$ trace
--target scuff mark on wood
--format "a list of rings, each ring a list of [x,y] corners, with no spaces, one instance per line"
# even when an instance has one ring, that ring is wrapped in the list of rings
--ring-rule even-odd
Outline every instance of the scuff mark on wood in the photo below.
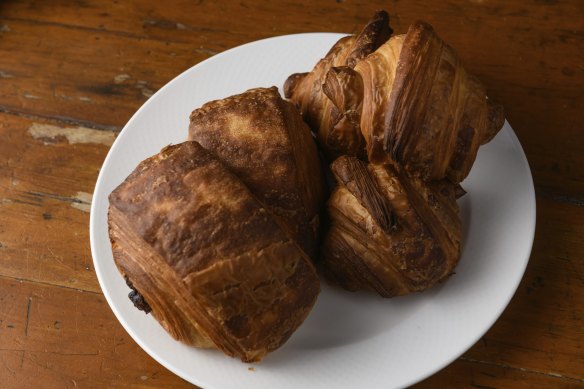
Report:
[[[9,201],[15,203],[20,204],[34,206],[40,207],[43,205],[39,203],[37,203],[26,201],[21,200],[17,199],[7,199],[12,201]]]
[[[84,192],[77,192],[76,196],[72,199],[78,200],[77,202],[73,202],[71,205],[72,207],[82,211],[85,212],[89,213],[90,211],[92,198],[92,194]]]
[[[6,79],[13,78],[15,77],[11,74],[7,73],[3,71],[0,71],[0,78]]]
[[[94,101],[90,98],[86,96],[82,96],[78,97],[79,100],[85,102],[90,102]]]
[[[211,56],[218,54],[218,51],[216,51],[204,48],[204,47],[201,46],[198,48],[193,49],[193,53],[198,53],[205,54]]]
[[[148,86],[147,81],[142,80],[138,80],[136,83],[135,87],[140,90],[141,94],[146,97],[148,98],[152,96],[154,93]]]
[[[548,371],[540,371],[521,367],[517,367],[502,363],[493,362],[480,360],[463,356],[459,357],[459,361],[460,360],[468,362],[488,365],[495,366],[506,369],[516,370],[529,373],[537,374],[559,378],[579,382],[584,382],[584,379],[568,376],[566,375]]]
[[[48,250],[53,257],[54,258],[58,261],[58,262],[63,263],[63,258],[55,254],[50,247],[47,247]]]
[[[1,25],[0,26],[0,32],[10,32],[11,30],[9,26],[7,25],[3,24]]]
[[[31,94],[27,92],[24,92],[23,95],[24,98],[28,99],[37,100],[42,98],[40,96]]]
[[[113,78],[115,84],[119,84],[122,83],[127,80],[131,78],[132,77],[128,74],[119,74],[115,76],[114,79]]]
[[[26,313],[25,332],[25,336],[28,336],[28,328],[30,316],[30,309],[32,301],[32,297],[30,295],[28,298],[27,310]]]
[[[36,139],[44,140],[46,144],[50,144],[45,140],[54,140],[59,137],[64,137],[71,144],[96,143],[111,146],[116,136],[113,132],[109,132],[87,128],[88,127],[60,127],[48,124],[34,123],[28,128],[28,132]]]
[[[84,212],[90,212],[91,203],[92,199],[92,194],[85,192],[77,192],[75,196],[71,197],[63,196],[54,194],[37,192],[32,192],[28,191],[24,193],[30,198],[34,199],[38,199],[38,203],[26,203],[30,205],[35,205],[42,206],[43,198],[49,198],[70,203],[73,208],[80,210]],[[25,203],[19,200],[7,199],[5,200],[10,200],[10,202],[18,202]],[[44,215],[42,216],[47,219]]]

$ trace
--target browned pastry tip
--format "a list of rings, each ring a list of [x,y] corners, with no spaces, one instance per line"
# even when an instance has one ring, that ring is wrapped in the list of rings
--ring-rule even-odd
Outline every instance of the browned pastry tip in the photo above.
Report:
[[[322,208],[326,194],[326,189],[316,146],[308,127],[303,121],[299,112],[292,104],[281,97],[276,87],[251,89],[243,93],[207,103],[192,112],[190,118],[189,139],[198,141],[202,146],[211,151],[275,214],[309,256],[315,258],[318,251],[318,235],[319,214]]]
[[[389,25],[389,14],[383,10],[377,10],[373,16],[357,36],[351,52],[347,57],[345,64],[351,68],[355,66],[357,62],[376,50],[380,46],[387,41],[393,32],[393,31]]]
[[[111,193],[108,217],[109,233],[116,265],[152,310],[152,314],[172,336],[182,342],[198,347],[215,347],[244,361],[256,361],[283,344],[308,315],[319,291],[319,280],[309,259],[271,213],[232,172],[196,142],[186,142],[179,145],[167,147],[158,154],[141,162],[131,175]]]
[[[487,100],[488,110],[488,127],[483,136],[481,140],[481,145],[490,142],[500,130],[503,126],[505,122],[505,113],[504,108],[501,104],[494,102],[490,99]]]
[[[287,98],[291,98],[293,93],[296,89],[298,85],[309,73],[305,72],[303,73],[296,73],[289,76],[286,80],[283,88],[285,97]]]

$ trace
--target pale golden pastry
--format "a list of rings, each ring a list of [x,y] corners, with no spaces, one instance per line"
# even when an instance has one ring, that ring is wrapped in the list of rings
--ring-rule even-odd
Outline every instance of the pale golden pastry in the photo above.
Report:
[[[457,186],[444,179],[439,182],[427,183],[417,178],[410,178],[395,164],[368,164],[353,157],[341,156],[331,166],[338,184],[328,201],[327,207],[330,220],[330,227],[323,244],[323,268],[328,278],[348,290],[371,290],[384,297],[393,297],[427,289],[451,274],[460,257],[461,226],[456,200]]]
[[[193,111],[190,117],[189,140],[196,140],[205,148],[214,153],[250,190],[259,200],[269,208],[272,214],[277,215],[279,223],[286,228],[308,255],[314,258],[318,251],[318,241],[319,215],[325,200],[326,188],[315,143],[307,126],[294,106],[280,96],[276,87],[251,89],[241,94],[210,102]]]
[[[118,268],[135,291],[142,308],[151,309],[152,314],[175,339],[196,347],[217,348],[246,362],[259,360],[269,352],[281,346],[304,320],[313,306],[319,290],[319,280],[311,261],[274,214],[246,186],[241,180],[212,154],[195,142],[187,142],[167,147],[158,154],[141,162],[131,175],[111,193],[108,220],[114,259]]]

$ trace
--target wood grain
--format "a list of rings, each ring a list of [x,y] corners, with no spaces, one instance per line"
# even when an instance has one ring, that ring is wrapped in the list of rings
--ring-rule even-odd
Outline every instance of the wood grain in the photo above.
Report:
[[[179,378],[155,364],[133,341],[115,319],[101,294],[75,290],[10,279],[0,276],[0,300],[2,307],[0,314],[0,380],[3,388],[41,387],[48,388],[100,388],[125,386],[134,388],[192,387]]]
[[[92,130],[75,128],[76,132],[86,136],[80,138],[78,143],[71,144],[64,136],[43,136],[42,129],[34,139],[30,131],[35,125],[39,128],[71,128],[62,124],[56,126],[47,122],[35,121],[7,114],[0,114],[0,215],[0,275],[95,292],[100,291],[95,275],[89,248],[88,212],[97,174],[108,150],[107,145],[92,143],[95,139],[90,135]]]
[[[356,32],[377,8],[388,9],[395,31],[402,34],[413,20],[424,19],[458,52],[467,68],[481,77],[491,97],[501,101],[530,162],[537,195],[537,229],[531,259],[518,291],[501,317],[480,341],[448,367],[423,382],[417,387],[584,387],[584,176],[584,115],[584,4],[578,0],[555,1],[451,0],[438,2],[316,1],[305,4],[287,0],[279,2],[138,1],[58,0],[46,1],[23,0],[0,2],[0,229],[0,388],[34,387],[192,387],[149,358],[128,336],[107,307],[96,279],[89,249],[88,211],[98,171],[117,132],[148,97],[176,75],[212,55],[250,41],[278,35],[312,31]]]

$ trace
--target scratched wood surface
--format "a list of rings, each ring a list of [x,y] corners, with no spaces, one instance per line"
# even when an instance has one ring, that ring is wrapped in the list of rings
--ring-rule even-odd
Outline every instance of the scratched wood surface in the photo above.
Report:
[[[512,302],[494,326],[471,349],[445,369],[419,384],[418,388],[451,387],[505,388],[514,387],[584,387],[584,114],[584,3],[580,1],[519,1],[491,0],[425,2],[395,1],[234,2],[177,1],[7,0],[0,3],[0,388],[42,387],[55,388],[92,387],[180,388],[193,387],[163,368],[142,351],[120,326],[105,301],[95,276],[89,247],[88,212],[97,174],[108,150],[126,121],[152,94],[180,72],[217,53],[246,42],[277,35],[314,31],[356,32],[376,8],[388,9],[395,32],[402,33],[414,19],[426,19],[457,51],[468,69],[481,77],[492,97],[501,101],[530,161],[537,195],[537,230],[532,255],[525,276]]]

